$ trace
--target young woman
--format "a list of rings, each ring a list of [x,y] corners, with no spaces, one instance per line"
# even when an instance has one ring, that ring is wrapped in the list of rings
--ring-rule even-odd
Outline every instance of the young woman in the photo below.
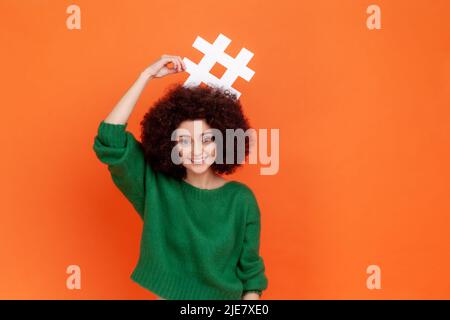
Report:
[[[93,148],[99,160],[107,165],[114,183],[131,203],[143,221],[139,260],[131,276],[135,282],[157,295],[158,299],[230,299],[258,300],[268,284],[264,262],[259,253],[261,220],[257,201],[251,189],[241,182],[225,179],[220,175],[232,173],[248,155],[250,141],[244,137],[245,143],[244,153],[239,153],[238,143],[226,144],[226,129],[242,129],[245,133],[249,127],[248,121],[243,114],[239,99],[227,90],[205,86],[187,87],[177,84],[155,103],[141,122],[141,142],[137,141],[131,132],[126,131],[127,122],[141,93],[148,82],[187,69],[179,56],[164,55],[143,71],[133,85],[104,120],[100,122],[94,141]],[[217,133],[223,133],[223,143],[218,143]],[[227,161],[226,154],[232,150],[232,161]],[[220,154],[223,161],[217,161]]]

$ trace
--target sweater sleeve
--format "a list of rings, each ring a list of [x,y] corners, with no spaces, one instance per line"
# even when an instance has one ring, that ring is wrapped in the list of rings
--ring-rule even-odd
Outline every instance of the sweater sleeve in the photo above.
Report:
[[[260,246],[260,229],[261,225],[260,210],[253,192],[250,192],[248,199],[246,226],[244,242],[238,264],[237,273],[243,284],[243,293],[254,291],[261,295],[263,290],[267,288],[268,284],[268,280],[265,274],[265,266],[264,261],[259,252]]]
[[[101,162],[107,165],[113,181],[122,193],[131,203],[142,219],[144,218],[145,196],[145,183],[146,165],[141,144],[137,141],[132,133],[125,130],[128,124],[112,124],[101,121],[98,127],[97,137],[95,135],[93,147],[97,157]]]

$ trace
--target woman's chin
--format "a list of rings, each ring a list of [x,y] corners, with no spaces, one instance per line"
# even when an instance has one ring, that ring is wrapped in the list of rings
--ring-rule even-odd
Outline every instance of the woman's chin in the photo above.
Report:
[[[192,172],[197,174],[201,174],[205,172],[209,169],[210,165],[211,164],[205,163],[201,163],[203,164],[189,164],[185,165],[186,169]]]

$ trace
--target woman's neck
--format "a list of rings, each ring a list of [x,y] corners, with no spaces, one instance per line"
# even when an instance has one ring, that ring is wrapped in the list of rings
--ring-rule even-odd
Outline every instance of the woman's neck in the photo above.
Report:
[[[211,169],[204,172],[205,173],[198,174],[187,169],[187,176],[183,180],[192,185],[198,188],[205,189],[213,189],[222,186],[226,181],[225,179],[215,174]]]

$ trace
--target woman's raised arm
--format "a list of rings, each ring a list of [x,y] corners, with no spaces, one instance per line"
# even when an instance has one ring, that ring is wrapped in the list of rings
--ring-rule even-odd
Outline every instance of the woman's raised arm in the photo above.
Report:
[[[104,121],[105,123],[114,124],[126,124],[142,92],[149,81],[154,78],[159,78],[174,73],[184,71],[186,68],[180,56],[162,55],[159,59],[143,71],[138,78],[109,114]],[[174,64],[170,70],[166,65],[170,63]]]
[[[120,190],[133,205],[142,218],[144,218],[146,179],[151,179],[153,172],[146,164],[141,143],[136,139],[132,133],[126,130],[128,119],[134,108],[139,97],[148,81],[151,79],[160,77],[185,69],[180,57],[174,56],[167,56],[163,55],[159,60],[143,71],[136,81],[110,113],[107,118],[99,123],[97,134],[94,139],[93,148],[98,158],[102,163],[107,164],[113,181]],[[166,68],[166,64],[173,62],[173,69]]]

